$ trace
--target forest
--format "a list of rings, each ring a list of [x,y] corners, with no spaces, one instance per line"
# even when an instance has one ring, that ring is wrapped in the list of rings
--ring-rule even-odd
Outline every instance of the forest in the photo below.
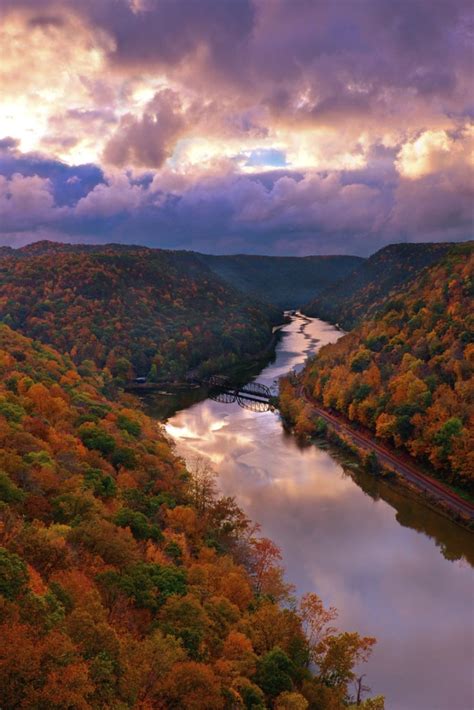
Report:
[[[95,370],[81,374],[70,354],[63,354],[2,324],[0,328],[0,644],[0,707],[50,710],[111,708],[211,710],[249,708],[256,710],[341,710],[353,705],[356,667],[368,659],[376,639],[336,629],[337,612],[312,593],[297,601],[283,575],[278,548],[258,532],[231,498],[217,496],[214,472],[200,459],[185,467],[157,422],[147,417],[130,395],[107,398],[106,372]],[[382,697],[363,700],[358,707],[375,710],[383,708]]]
[[[424,270],[399,291],[395,290],[380,304],[374,316],[365,318],[356,328],[333,344],[325,346],[307,365],[297,384],[288,379],[282,384],[280,402],[284,414],[295,423],[297,431],[308,435],[317,430],[318,422],[312,420],[309,408],[298,396],[301,387],[325,407],[345,415],[349,420],[370,430],[380,439],[409,454],[445,481],[472,494],[474,490],[474,422],[472,416],[474,348],[474,315],[472,309],[474,266],[474,242],[452,246],[440,261]]]
[[[332,284],[344,278],[365,261],[362,257],[342,255],[296,257],[280,257],[243,254],[223,256],[196,254],[199,259],[226,282],[246,294],[275,305],[282,310],[299,308]]]
[[[382,305],[392,290],[396,290],[413,280],[425,268],[439,261],[446,253],[449,247],[448,243],[401,243],[390,245],[381,249],[357,265],[353,271],[344,278],[334,281],[301,309],[308,315],[321,318],[337,324],[349,331],[363,319],[374,315]]]
[[[97,247],[38,242],[22,249],[5,249],[0,256],[0,321],[29,336],[69,354],[82,373],[91,373],[98,368],[119,384],[136,377],[146,377],[153,382],[181,379],[190,371],[201,374],[253,358],[269,345],[273,324],[281,321],[280,312],[274,307],[259,302],[239,292],[224,282],[191,253],[112,245]]]
[[[284,575],[280,551],[240,509],[233,498],[218,494],[217,472],[201,459],[183,463],[164,431],[119,384],[142,374],[155,382],[252,358],[264,348],[280,316],[277,308],[240,293],[194,254],[133,247],[82,247],[41,242],[19,250],[3,249],[0,258],[0,540],[0,707],[46,710],[82,709],[193,710],[341,710],[352,707],[383,710],[384,698],[356,698],[375,640],[337,627],[337,611],[311,592],[298,599]],[[284,416],[294,422],[296,433],[311,437],[320,425],[298,393],[303,389],[319,402],[413,456],[451,484],[473,493],[473,423],[469,418],[474,350],[472,312],[474,244],[449,247],[381,250],[345,304],[359,324],[336,343],[322,348],[298,378],[283,379],[279,402]],[[369,299],[375,304],[363,319]]]

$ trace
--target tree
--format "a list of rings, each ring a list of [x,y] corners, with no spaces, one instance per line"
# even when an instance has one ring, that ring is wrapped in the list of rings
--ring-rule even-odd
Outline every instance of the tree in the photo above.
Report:
[[[163,539],[163,535],[159,527],[155,524],[151,523],[143,513],[126,508],[121,508],[115,516],[114,520],[115,524],[123,528],[128,527],[136,539],[140,540],[151,539],[155,541],[159,541]]]
[[[376,641],[371,637],[362,637],[355,633],[344,632],[339,634],[327,636],[319,644],[315,658],[319,668],[319,674],[324,683],[331,687],[338,688],[347,693],[347,685],[355,679],[354,666],[362,662],[367,662]]]
[[[188,465],[190,477],[189,482],[189,494],[193,505],[199,514],[205,513],[214,501],[216,494],[216,480],[217,474],[208,461],[202,457],[195,457]]]
[[[283,692],[293,690],[292,674],[294,673],[294,667],[287,655],[280,649],[280,648],[276,647],[259,659],[256,677],[256,682],[269,699],[274,699]]]
[[[299,606],[299,611],[302,622],[304,632],[309,646],[311,656],[311,660],[316,661],[319,648],[322,642],[335,632],[336,628],[330,624],[337,618],[337,610],[333,607],[325,608],[321,599],[314,593],[307,593],[301,599]]]
[[[157,564],[140,562],[119,573],[112,571],[101,573],[98,578],[103,587],[110,592],[121,592],[134,601],[137,607],[148,609],[153,612],[159,609],[170,596],[175,595],[180,596],[186,594],[186,574],[184,570]]]
[[[122,697],[133,707],[137,703],[142,703],[145,708],[147,703],[154,705],[158,703],[163,689],[164,682],[174,665],[185,660],[185,653],[178,640],[170,636],[165,637],[159,629],[155,629],[150,635],[142,639],[127,637],[122,638],[121,666],[122,672],[119,682]]]
[[[94,554],[100,555],[105,562],[123,568],[137,562],[139,555],[137,544],[129,530],[120,528],[105,519],[98,518],[89,521],[85,521],[71,530],[67,538],[72,545],[84,548]]]
[[[299,693],[295,692],[291,692],[285,691],[279,695],[276,699],[274,706],[275,710],[307,710],[309,704],[305,697]]]
[[[113,465],[117,468],[122,467],[128,469],[133,469],[136,467],[137,463],[135,451],[130,447],[123,447],[115,448],[115,441],[114,444],[114,448],[113,452],[111,456],[111,461]],[[97,449],[97,446],[93,447]]]
[[[160,621],[163,629],[169,634],[171,634],[182,640],[184,648],[186,649],[190,657],[196,660],[200,660],[202,650],[201,646],[207,631],[210,625],[210,620],[206,612],[197,599],[190,594],[184,596],[170,595],[160,612]]]
[[[80,438],[87,448],[99,451],[104,455],[108,455],[114,451],[116,444],[114,437],[105,431],[104,429],[97,425],[89,424],[85,424],[79,431]]]
[[[0,594],[10,600],[15,600],[18,596],[26,591],[28,585],[29,577],[26,565],[22,559],[16,554],[11,552],[0,546]]]
[[[0,501],[10,504],[21,503],[25,498],[25,494],[10,478],[7,474],[0,470]]]
[[[38,638],[26,624],[13,623],[0,626],[0,636],[2,640],[0,647],[0,706],[7,708],[46,708],[53,710],[62,710],[66,708],[74,708],[78,710],[93,710],[89,700],[94,688],[89,677],[87,665],[78,655],[73,643],[62,633],[55,631]]]
[[[207,710],[222,710],[224,706],[224,699],[221,693],[221,686],[211,668],[201,663],[190,661],[175,663],[166,679],[162,694],[167,708],[178,710],[182,708],[188,710],[202,710],[204,702]]]
[[[363,348],[356,352],[352,359],[350,364],[352,371],[357,372],[362,372],[367,369],[371,362],[371,353],[367,350]]]
[[[155,383],[159,381],[159,375],[157,366],[154,362],[151,366],[148,376],[148,380],[151,382]]]
[[[277,561],[281,560],[281,550],[269,539],[264,537],[262,538],[253,538],[251,542],[251,575],[254,583],[255,589],[258,594],[264,593],[265,585],[268,578]]]
[[[251,676],[255,673],[256,667],[256,662],[257,658],[254,652],[252,644],[249,638],[240,632],[231,630],[225,640],[222,650],[222,657],[227,660],[232,661],[238,671],[239,675],[247,676]]]
[[[436,444],[440,447],[443,458],[446,458],[451,452],[453,444],[453,439],[460,436],[463,428],[463,423],[459,417],[450,417],[440,428],[434,438]]]

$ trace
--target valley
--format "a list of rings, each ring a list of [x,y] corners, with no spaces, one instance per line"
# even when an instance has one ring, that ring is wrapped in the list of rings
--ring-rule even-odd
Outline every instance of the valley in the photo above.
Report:
[[[92,709],[108,702],[134,708],[148,692],[152,707],[200,707],[195,688],[210,698],[207,708],[233,708],[229,696],[252,707],[273,708],[286,701],[315,709],[351,707],[358,687],[361,708],[381,710],[387,697],[393,710],[445,708],[464,710],[469,697],[470,634],[465,622],[470,612],[474,560],[471,529],[470,421],[472,244],[387,247],[369,259],[222,257],[113,245],[81,246],[40,242],[19,250],[3,250],[0,256],[0,518],[0,556],[4,628],[14,655],[42,640],[37,652],[39,691],[27,696],[28,672],[4,652],[8,703],[39,703],[60,663],[62,647],[69,649],[70,664],[61,686],[67,704],[76,687]],[[357,325],[349,332],[298,311],[282,312],[282,305],[297,306],[308,294],[314,269],[313,304],[322,303],[328,292],[342,323],[349,312]],[[386,463],[410,480],[444,495],[427,500],[377,468]],[[436,500],[450,498],[452,509],[463,515],[463,526],[446,516]],[[168,659],[150,686],[149,677],[156,653]],[[443,655],[434,655],[431,634],[436,623]],[[442,483],[419,476],[420,467],[427,467]],[[134,676],[132,656],[141,658],[142,671]],[[459,678],[447,687],[443,672]]]
[[[472,535],[414,495],[364,471],[355,458],[321,442],[315,446],[299,442],[285,430],[275,412],[255,414],[232,404],[222,404],[208,399],[192,403],[177,399],[166,417],[166,431],[177,443],[177,450],[188,462],[204,456],[218,472],[218,485],[223,494],[235,496],[241,508],[281,547],[289,581],[295,583],[298,595],[314,589],[325,601],[341,608],[341,622],[348,629],[356,628],[379,639],[369,665],[363,672],[374,693],[381,693],[391,700],[388,707],[398,710],[413,707],[422,710],[443,707],[463,710],[469,698],[469,629],[465,623],[470,611],[470,592],[474,580]],[[255,377],[268,385],[289,371],[301,369],[305,359],[326,344],[339,340],[341,332],[316,319],[293,318],[277,348],[276,359]],[[159,397],[150,396],[145,399],[147,414],[161,418],[163,414]],[[431,628],[438,627],[439,643],[450,652],[439,655],[432,650]],[[444,674],[457,674],[458,681],[455,686],[444,683]],[[420,672],[426,682],[419,683]]]

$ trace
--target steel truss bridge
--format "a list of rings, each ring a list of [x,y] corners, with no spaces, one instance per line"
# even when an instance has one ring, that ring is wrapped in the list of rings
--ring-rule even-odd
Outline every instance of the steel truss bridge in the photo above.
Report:
[[[227,377],[219,375],[214,375],[202,383],[208,388],[208,396],[215,401],[227,404],[236,402],[240,407],[256,412],[264,412],[272,409],[272,394],[270,388],[263,384],[256,382],[251,382],[239,387],[232,385],[231,381]]]
[[[213,375],[206,379],[187,378],[186,382],[158,383],[147,382],[145,377],[141,377],[125,385],[125,390],[131,392],[158,392],[159,394],[170,395],[178,393],[189,388],[203,387],[207,389],[208,397],[215,401],[227,404],[236,403],[243,408],[256,412],[265,412],[273,409],[274,398],[269,387],[257,382],[250,382],[241,386],[234,385],[228,377],[221,375]]]

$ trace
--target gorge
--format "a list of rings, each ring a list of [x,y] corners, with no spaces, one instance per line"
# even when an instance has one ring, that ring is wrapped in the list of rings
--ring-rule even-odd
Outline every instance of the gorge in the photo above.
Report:
[[[177,443],[177,451],[188,460],[200,455],[211,461],[219,473],[219,487],[224,494],[234,496],[247,515],[262,525],[262,531],[281,547],[288,580],[295,584],[299,595],[311,590],[341,610],[340,626],[374,636],[378,641],[364,679],[374,692],[385,694],[391,710],[446,708],[464,710],[470,703],[469,667],[472,656],[472,639],[466,621],[470,615],[472,586],[474,582],[472,534],[429,507],[418,498],[366,474],[356,462],[330,449],[300,444],[284,429],[276,413],[253,414],[232,404],[224,405],[208,399],[184,408],[179,400],[171,404],[177,411],[166,418],[166,431]],[[289,370],[300,369],[305,359],[324,344],[337,341],[342,332],[317,319],[293,317],[278,345],[275,360],[258,375],[258,380],[269,385]],[[146,399],[147,413],[161,415],[160,402],[152,397]]]

